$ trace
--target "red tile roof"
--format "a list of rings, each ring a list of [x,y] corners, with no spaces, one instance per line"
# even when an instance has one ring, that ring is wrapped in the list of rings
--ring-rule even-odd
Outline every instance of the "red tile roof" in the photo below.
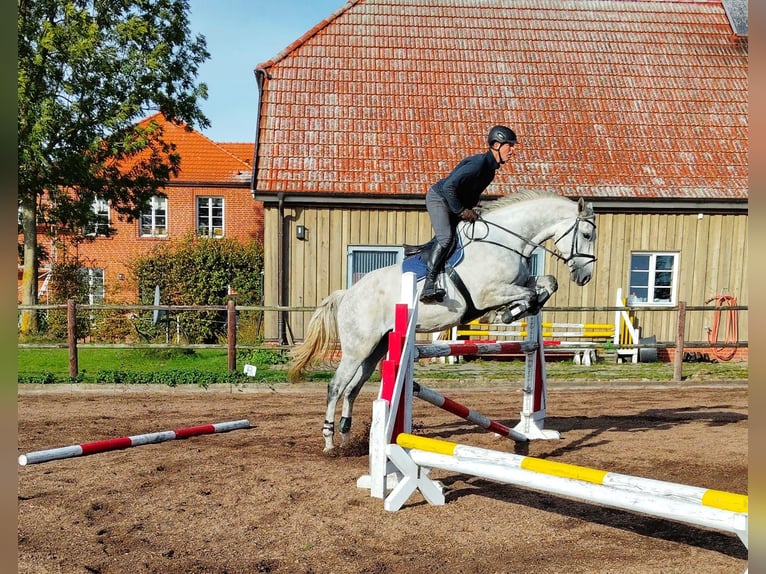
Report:
[[[688,1],[450,0],[352,0],[272,59],[257,67],[266,71],[258,140],[257,190],[327,193],[421,194],[466,154],[484,150],[486,133],[493,123],[507,124],[517,132],[521,144],[511,166],[503,168],[488,191],[500,195],[523,189],[549,189],[565,195],[601,198],[662,198],[747,199],[748,95],[748,49],[746,39],[734,37],[721,0]]]
[[[170,179],[173,184],[195,182],[232,184],[233,183],[249,183],[252,176],[252,163],[254,144],[242,143],[216,143],[197,131],[189,131],[183,126],[170,123],[159,113],[144,119],[141,123],[154,121],[163,126],[164,139],[176,145],[176,151],[181,157],[181,169],[178,177]]]

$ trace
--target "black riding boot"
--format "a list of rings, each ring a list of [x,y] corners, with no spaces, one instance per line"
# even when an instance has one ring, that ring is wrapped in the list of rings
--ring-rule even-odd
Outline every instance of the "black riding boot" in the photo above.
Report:
[[[426,263],[427,268],[425,282],[420,298],[421,302],[425,303],[442,302],[447,292],[443,289],[438,287],[436,283],[437,279],[442,271],[443,265],[448,253],[448,249],[441,246],[437,243],[435,243],[429,255],[428,261]]]

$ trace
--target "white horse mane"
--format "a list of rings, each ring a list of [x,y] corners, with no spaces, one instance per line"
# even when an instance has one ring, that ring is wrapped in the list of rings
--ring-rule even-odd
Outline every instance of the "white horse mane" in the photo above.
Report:
[[[509,204],[535,199],[554,198],[565,199],[554,192],[541,190],[521,190],[512,194],[506,195],[488,204],[485,209],[487,212],[499,209]]]

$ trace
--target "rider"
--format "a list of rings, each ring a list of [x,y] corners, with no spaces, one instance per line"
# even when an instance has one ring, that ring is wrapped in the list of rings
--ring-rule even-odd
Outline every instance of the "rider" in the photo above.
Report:
[[[479,215],[473,208],[478,204],[481,194],[493,180],[496,171],[512,157],[517,140],[514,131],[505,126],[499,125],[491,128],[488,135],[489,151],[467,157],[460,161],[450,174],[433,185],[426,194],[425,202],[432,226],[435,232],[436,241],[428,257],[425,283],[419,300],[424,303],[441,302],[446,294],[445,290],[437,286],[437,279],[442,271],[455,235],[456,226],[460,220],[475,222]]]

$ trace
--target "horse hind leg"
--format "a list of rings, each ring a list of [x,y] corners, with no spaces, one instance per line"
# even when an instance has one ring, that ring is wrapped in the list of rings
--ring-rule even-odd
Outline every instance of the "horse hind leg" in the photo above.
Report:
[[[327,386],[326,415],[322,432],[325,443],[324,452],[331,452],[334,448],[334,422],[337,403],[339,399],[346,389],[357,376],[361,366],[344,357],[342,357],[341,361],[336,371]],[[344,425],[343,420],[340,425]]]
[[[369,356],[361,363],[355,376],[351,383],[346,387],[339,426],[339,430],[341,437],[341,447],[347,446],[350,438],[353,407],[356,399],[364,385],[373,373],[388,349],[388,337],[384,336]]]

